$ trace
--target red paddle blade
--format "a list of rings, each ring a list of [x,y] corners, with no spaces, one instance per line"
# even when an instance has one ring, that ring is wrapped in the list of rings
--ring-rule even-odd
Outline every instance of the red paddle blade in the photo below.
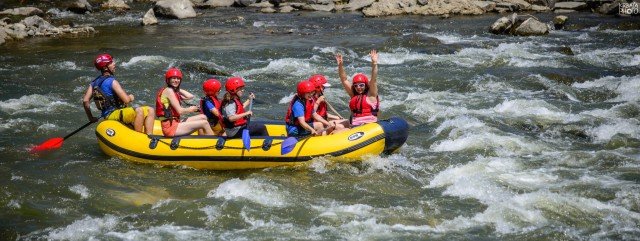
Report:
[[[58,138],[52,138],[46,141],[39,145],[32,148],[30,152],[30,153],[34,153],[44,151],[56,149],[60,148],[62,146],[64,139],[60,137],[56,137]]]

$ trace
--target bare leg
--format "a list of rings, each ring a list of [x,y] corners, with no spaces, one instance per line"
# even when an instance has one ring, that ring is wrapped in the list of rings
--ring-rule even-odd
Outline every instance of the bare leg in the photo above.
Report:
[[[133,124],[134,128],[135,131],[143,133],[143,126],[144,116],[143,109],[140,107],[136,108],[135,107],[136,116],[135,116]]]
[[[148,107],[148,113],[144,120],[144,127],[146,134],[151,135],[153,134],[154,125],[155,119],[155,112],[154,108]]]

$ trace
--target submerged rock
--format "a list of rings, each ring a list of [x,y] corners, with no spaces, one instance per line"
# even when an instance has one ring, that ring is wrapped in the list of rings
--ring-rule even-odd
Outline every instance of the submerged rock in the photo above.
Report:
[[[568,17],[563,15],[559,15],[555,17],[554,17],[553,21],[554,25],[554,27],[556,30],[560,30],[563,29],[565,24],[568,19]]]

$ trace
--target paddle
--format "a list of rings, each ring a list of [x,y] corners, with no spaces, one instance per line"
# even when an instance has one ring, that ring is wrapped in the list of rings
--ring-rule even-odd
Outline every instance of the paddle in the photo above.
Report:
[[[93,122],[88,122],[76,130],[67,135],[63,137],[58,137],[49,139],[41,144],[32,148],[30,151],[31,155],[32,154],[39,152],[57,149],[61,147],[64,141],[65,140],[80,131],[92,124]]]
[[[330,108],[340,119],[344,119],[340,114],[340,113],[336,111],[330,103],[326,101],[326,100],[325,98],[325,102]]]
[[[281,155],[285,155],[291,152],[295,147],[298,142],[305,140],[313,136],[309,135],[299,140],[297,138],[293,137],[289,137],[284,140],[281,144]],[[328,127],[327,127],[316,133],[321,133],[330,128]]]
[[[243,145],[247,151],[250,151],[251,145],[250,147],[251,141],[249,131],[249,125],[251,116],[250,115],[248,119],[247,120],[246,127],[247,128],[243,129],[242,136]],[[252,109],[253,99],[250,99],[249,111],[253,110]]]

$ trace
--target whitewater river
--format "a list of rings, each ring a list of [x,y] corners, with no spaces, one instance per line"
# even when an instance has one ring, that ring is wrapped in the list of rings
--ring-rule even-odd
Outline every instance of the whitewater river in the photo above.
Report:
[[[499,15],[449,18],[407,16],[366,19],[357,14],[300,12],[288,14],[260,14],[251,9],[202,10],[197,18],[182,20],[162,20],[158,26],[139,27],[142,9],[122,15],[104,13],[82,16],[59,11],[49,11],[59,21],[93,24],[98,32],[91,36],[31,39],[0,45],[0,239],[99,240],[573,240],[640,240],[640,31],[607,30],[607,26],[615,26],[638,18],[611,18],[586,13],[570,15],[570,22],[581,23],[579,31],[554,31],[543,37],[517,37],[490,35],[486,29]],[[170,66],[182,66],[186,73],[182,87],[202,96],[201,83],[216,69],[246,78],[249,91],[256,92],[255,118],[282,119],[297,82],[316,73],[325,74],[333,86],[327,90],[328,100],[347,116],[347,94],[340,87],[333,53],[343,53],[349,77],[358,72],[370,73],[369,49],[379,50],[379,82],[382,104],[382,117],[401,116],[413,125],[407,142],[395,155],[371,156],[356,164],[335,163],[319,157],[306,167],[216,172],[135,164],[101,153],[92,126],[68,139],[58,151],[45,156],[30,156],[26,150],[49,138],[66,135],[87,122],[80,103],[84,89],[97,74],[92,65],[94,56],[105,51],[116,57],[118,81],[136,97],[135,105],[153,105],[155,92],[163,85],[163,72]],[[553,14],[535,15],[547,23]]]

